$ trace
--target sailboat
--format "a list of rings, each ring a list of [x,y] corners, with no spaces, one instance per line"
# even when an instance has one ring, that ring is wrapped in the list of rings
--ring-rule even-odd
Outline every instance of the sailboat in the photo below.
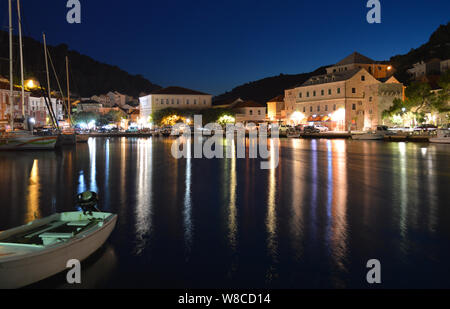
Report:
[[[55,148],[57,140],[57,137],[50,136],[46,137],[35,136],[29,131],[14,131],[14,106],[13,71],[13,43],[12,39],[13,35],[12,18],[12,1],[9,0],[9,34],[10,56],[9,63],[10,61],[10,93],[9,97],[10,107],[10,130],[8,131],[5,129],[0,131],[0,151],[9,150],[50,150]],[[22,116],[26,121],[25,112],[25,101],[24,84],[23,63],[22,38],[20,8],[20,0],[17,0],[17,9],[19,24],[20,61],[21,65],[21,84]]]
[[[68,110],[69,120],[70,121],[71,106],[70,99],[70,90],[69,71],[69,60],[67,55],[66,58],[66,72],[67,78],[66,76],[67,82],[67,94],[68,102],[67,106]],[[90,136],[87,134],[81,134],[77,133],[76,136],[76,143],[87,143],[89,139]]]

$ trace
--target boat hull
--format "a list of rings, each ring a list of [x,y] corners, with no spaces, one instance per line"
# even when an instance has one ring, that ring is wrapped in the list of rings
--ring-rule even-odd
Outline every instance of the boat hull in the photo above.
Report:
[[[90,137],[89,135],[85,134],[79,134],[81,135],[76,135],[76,142],[79,143],[88,143],[88,141]]]
[[[429,140],[430,142],[431,143],[448,144],[450,144],[450,138],[432,138]]]
[[[4,138],[0,138],[0,151],[5,150],[13,151],[20,150],[51,150],[55,149],[57,141],[57,137],[53,136],[26,136],[22,137],[18,136],[19,137]]]
[[[115,226],[117,219],[117,215],[112,215],[111,219],[105,222],[102,227],[92,233],[78,237],[69,242],[57,245],[32,254],[3,262],[0,259],[0,289],[12,289],[24,287],[48,278],[61,272],[67,269],[66,266],[68,261],[74,259],[82,261],[91,255],[101,247],[109,237]]]
[[[361,134],[359,135],[352,135],[352,139],[355,140],[383,140],[384,138],[384,136],[383,135],[369,134]]]

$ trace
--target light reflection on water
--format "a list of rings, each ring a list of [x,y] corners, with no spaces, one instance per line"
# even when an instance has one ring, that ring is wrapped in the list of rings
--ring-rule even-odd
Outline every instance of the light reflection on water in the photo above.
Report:
[[[56,152],[12,154],[0,152],[0,193],[4,201],[0,209],[0,230],[4,230],[50,214],[55,211],[73,210],[73,196],[88,189],[99,192],[102,208],[119,214],[118,226],[108,242],[114,252],[116,266],[109,271],[113,279],[100,286],[115,287],[131,287],[138,283],[143,287],[173,287],[174,282],[184,287],[365,287],[365,263],[368,259],[380,257],[387,269],[384,273],[388,287],[428,287],[437,281],[436,287],[450,287],[450,272],[446,262],[450,259],[448,244],[450,239],[448,203],[450,179],[450,149],[445,145],[433,145],[333,140],[313,140],[285,139],[280,142],[280,163],[277,169],[259,170],[260,160],[230,158],[222,160],[174,159],[170,156],[171,139],[90,139],[88,145]],[[188,143],[187,153],[193,154],[195,145]],[[236,142],[229,146],[235,155]],[[276,151],[271,142],[270,152]]]

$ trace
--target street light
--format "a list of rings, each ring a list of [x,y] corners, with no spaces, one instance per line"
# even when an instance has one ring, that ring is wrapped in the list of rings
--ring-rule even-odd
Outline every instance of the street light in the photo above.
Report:
[[[25,87],[29,89],[34,89],[38,87],[39,87],[39,83],[36,81],[32,79],[30,79],[25,82]]]

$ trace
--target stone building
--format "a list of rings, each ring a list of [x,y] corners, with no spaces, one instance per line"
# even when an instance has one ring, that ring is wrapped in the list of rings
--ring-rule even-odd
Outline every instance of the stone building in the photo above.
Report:
[[[170,108],[179,109],[202,109],[211,108],[212,100],[212,95],[193,90],[180,87],[168,87],[153,92],[150,94],[139,98],[140,102],[141,119],[148,119],[154,111]]]
[[[284,94],[271,99],[267,103],[267,115],[268,119],[272,122],[281,122],[286,116],[285,106],[284,99]]]
[[[331,130],[345,131],[350,130],[361,130],[372,129],[383,123],[382,112],[392,104],[394,99],[403,97],[403,85],[393,77],[381,79],[377,79],[364,68],[354,68],[354,69],[312,77],[299,87],[286,90],[285,95],[285,103],[287,110],[292,110],[288,122],[295,124],[316,124],[326,126]]]

